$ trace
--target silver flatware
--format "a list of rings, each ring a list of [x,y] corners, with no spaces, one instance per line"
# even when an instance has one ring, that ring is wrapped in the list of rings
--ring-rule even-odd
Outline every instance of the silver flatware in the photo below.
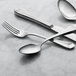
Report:
[[[58,6],[59,10],[64,17],[65,18],[69,20],[76,20],[76,10],[72,4],[66,0],[58,0]]]
[[[2,26],[12,34],[17,37],[18,37],[22,38],[28,36],[26,35],[31,35],[36,36],[41,38],[45,38],[41,36],[33,33],[28,33],[23,30],[19,29],[17,29],[17,28],[12,26],[8,23],[5,21],[2,23]]]
[[[57,37],[61,35],[62,35],[72,32],[76,30],[74,26],[71,26],[69,27],[63,31],[61,31],[61,32],[54,35],[50,37],[45,39],[42,43],[38,45],[36,44],[29,44],[24,46],[19,49],[19,52],[23,54],[32,54],[40,52],[42,48],[42,45],[48,41],[48,40],[52,40]]]
[[[20,38],[30,35],[36,36],[41,38],[46,39],[45,37],[35,34],[31,33],[31,34],[24,31],[20,29],[18,29],[12,26],[8,23],[6,21],[4,22],[3,22],[2,26],[12,34],[16,36],[16,37],[20,37]],[[75,45],[71,42],[66,41],[62,40],[60,37],[58,38],[53,39],[53,42],[59,45],[68,49],[71,49],[75,47]]]
[[[30,14],[30,12],[25,11],[27,10],[21,9],[15,9],[14,11],[15,15],[20,16],[18,17],[24,18],[36,23],[41,25],[56,32],[57,32],[57,33],[62,31],[63,30],[65,29],[59,26],[54,25],[52,26],[47,22],[46,22],[39,18],[34,15],[34,16]],[[71,34],[63,35],[66,37],[76,42],[76,34],[74,33],[69,33]]]

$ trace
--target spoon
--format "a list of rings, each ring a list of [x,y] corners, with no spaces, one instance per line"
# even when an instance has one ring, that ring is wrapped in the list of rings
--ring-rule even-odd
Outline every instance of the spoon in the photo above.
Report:
[[[59,10],[64,17],[65,18],[69,20],[76,20],[76,10],[72,4],[71,4],[66,0],[59,0],[58,2],[58,6]]]
[[[50,37],[45,39],[42,43],[38,45],[34,44],[29,44],[24,46],[19,49],[19,52],[23,54],[32,54],[40,52],[41,50],[42,45],[49,40],[53,40],[53,38],[58,37],[58,36],[66,34],[72,32],[76,30],[74,26],[69,26],[68,28],[63,31],[61,31],[61,32],[54,35]]]
[[[23,30],[19,29],[16,28],[11,25],[5,21],[4,21],[2,25],[4,28],[12,34],[16,36],[17,37],[21,38],[25,37],[29,35],[36,36],[41,38],[46,39],[45,37],[32,33],[28,33]],[[59,45],[68,49],[71,49],[75,47],[75,45],[73,43],[63,40],[59,37],[60,38],[56,38],[52,41],[55,43]],[[52,24],[51,26],[53,26]],[[70,45],[69,46],[69,44],[70,44]]]

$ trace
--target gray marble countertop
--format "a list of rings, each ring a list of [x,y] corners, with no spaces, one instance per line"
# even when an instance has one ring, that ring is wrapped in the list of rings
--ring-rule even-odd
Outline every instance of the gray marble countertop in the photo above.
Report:
[[[20,47],[29,43],[38,43],[38,44],[44,40],[39,38],[30,36],[23,39],[17,38],[16,37],[12,35],[1,26],[0,27],[0,76],[76,76],[76,50],[74,49],[70,50],[70,51],[59,46],[55,44],[51,43],[46,43],[43,47],[42,51],[39,53],[38,54],[29,56],[20,54],[18,51],[18,50]],[[46,37],[52,36],[52,35],[56,33],[52,32],[52,31],[40,26],[41,25],[36,24],[24,19],[22,19],[14,15],[14,9],[19,8],[23,8],[29,12],[32,12],[32,14],[37,16],[45,21],[49,22],[51,24],[57,25],[65,28],[68,27],[68,26],[76,23],[75,21],[68,21],[63,18],[60,13],[57,6],[57,0],[0,0],[0,26],[4,20],[5,21],[6,21],[11,24],[11,25],[29,32],[30,33],[36,33],[42,35]],[[73,4],[76,8],[76,1],[74,0],[68,0]]]

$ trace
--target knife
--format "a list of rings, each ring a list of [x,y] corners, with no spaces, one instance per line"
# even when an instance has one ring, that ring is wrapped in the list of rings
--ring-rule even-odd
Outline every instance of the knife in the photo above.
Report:
[[[51,25],[48,23],[39,19],[38,18],[33,16],[29,14],[28,13],[28,12],[21,9],[17,9],[13,11],[16,13],[15,14],[20,17],[25,18],[29,20],[34,22],[43,26],[56,32],[60,32],[65,29],[62,28],[62,27]],[[54,42],[64,47],[68,47],[68,43],[72,43],[71,42],[67,42],[66,40],[66,42],[62,40],[59,40],[55,39]],[[64,35],[64,36],[74,41],[76,41],[76,34],[74,33],[70,33],[72,34]]]
[[[54,26],[52,26],[48,23],[40,19],[37,18],[39,17],[35,17],[27,13],[29,12],[26,11],[21,9],[18,9],[14,10],[15,14],[20,17],[24,18],[36,23],[41,25],[56,32],[57,32],[57,33],[62,31],[63,30],[65,29],[59,26],[52,25]],[[76,41],[76,34],[74,33],[69,33],[71,34],[63,35],[66,37],[74,41]]]

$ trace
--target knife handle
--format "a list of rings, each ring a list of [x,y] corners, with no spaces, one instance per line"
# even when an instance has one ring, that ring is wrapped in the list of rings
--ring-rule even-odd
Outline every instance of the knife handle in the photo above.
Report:
[[[43,20],[29,14],[30,13],[26,11],[21,9],[16,9],[15,11],[14,9],[15,15],[16,15],[23,18],[27,19],[33,22],[41,25],[49,29],[51,29],[49,28],[53,26],[51,25],[47,22],[43,21]]]
[[[54,38],[53,42],[59,45],[68,49],[71,49],[75,47],[75,45],[71,42],[63,40],[60,38],[59,39],[55,38]]]

